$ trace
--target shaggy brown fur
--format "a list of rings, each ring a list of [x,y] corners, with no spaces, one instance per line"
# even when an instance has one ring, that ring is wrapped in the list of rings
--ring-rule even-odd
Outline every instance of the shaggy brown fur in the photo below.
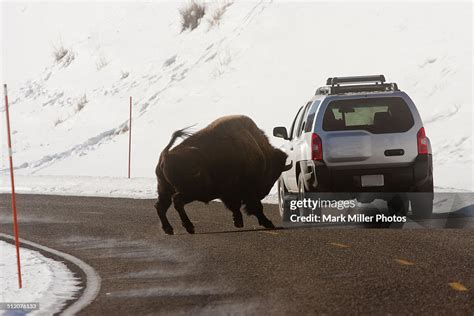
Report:
[[[179,214],[183,225],[189,233],[194,233],[194,227],[185,212],[184,205],[196,200],[207,203],[212,200],[218,198],[222,200],[226,207],[232,211],[235,227],[244,227],[240,208],[244,203],[247,214],[257,216],[259,224],[267,228],[274,228],[272,222],[264,215],[261,200],[268,194],[274,183],[285,169],[285,163],[287,156],[284,152],[272,146],[265,135],[250,118],[243,116],[227,116],[216,120],[205,128],[191,135],[184,129],[175,132],[170,141],[161,154],[156,170],[158,181],[158,200],[155,206],[161,221],[163,230],[168,234],[173,234],[173,229],[166,217],[167,210],[172,203]],[[176,139],[186,136],[183,142],[170,150]]]

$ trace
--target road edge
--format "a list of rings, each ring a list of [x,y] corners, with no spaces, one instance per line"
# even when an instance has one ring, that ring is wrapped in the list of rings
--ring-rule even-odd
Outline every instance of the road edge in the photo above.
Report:
[[[60,312],[60,314],[67,315],[75,315],[93,302],[99,293],[101,285],[101,278],[94,268],[83,261],[69,254],[44,246],[37,243],[20,238],[20,243],[22,243],[59,257],[74,264],[83,272],[86,277],[85,287],[80,297],[76,301]],[[12,240],[14,240],[14,237],[8,234],[0,233],[0,237]]]

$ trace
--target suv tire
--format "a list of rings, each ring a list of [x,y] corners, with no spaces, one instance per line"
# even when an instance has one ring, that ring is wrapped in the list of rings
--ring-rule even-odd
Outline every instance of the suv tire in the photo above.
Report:
[[[433,210],[433,200],[434,196],[433,189],[433,182],[429,181],[419,189],[419,191],[413,194],[410,200],[412,215],[414,219],[427,219],[431,217]]]
[[[307,190],[305,185],[305,181],[303,172],[300,172],[298,178],[298,200],[303,200],[304,198],[308,198],[307,193],[311,192]],[[321,210],[318,206],[314,211],[310,209],[302,208],[299,209],[299,214],[302,216],[306,216],[311,214],[320,215],[321,215]]]
[[[292,212],[290,209],[290,202],[292,198],[292,194],[290,194],[286,188],[282,179],[281,177],[278,181],[278,202],[279,210],[282,220],[283,224],[290,221],[290,216],[294,213],[296,213],[296,211]]]
[[[406,216],[408,212],[409,206],[409,199],[406,193],[400,193],[393,196],[387,201],[387,206],[389,211],[389,215],[391,215]]]

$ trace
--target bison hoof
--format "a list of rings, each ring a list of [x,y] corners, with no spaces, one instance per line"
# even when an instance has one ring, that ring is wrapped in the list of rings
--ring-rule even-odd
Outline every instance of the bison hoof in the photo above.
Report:
[[[261,225],[266,228],[270,229],[274,229],[275,227],[273,223],[269,220],[264,222]]]
[[[186,230],[189,234],[193,234],[195,233],[195,229],[194,226],[190,225],[192,226],[184,226]]]
[[[237,228],[242,228],[244,226],[243,221],[242,219],[238,220],[234,219],[234,226]]]
[[[169,227],[163,227],[163,231],[168,235],[173,235],[174,233],[173,229],[170,225]]]

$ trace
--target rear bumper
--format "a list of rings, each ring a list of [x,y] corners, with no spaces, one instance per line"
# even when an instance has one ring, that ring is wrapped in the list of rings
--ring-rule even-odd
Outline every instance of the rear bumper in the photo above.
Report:
[[[423,191],[423,187],[433,179],[432,168],[432,155],[418,155],[412,164],[396,167],[357,168],[330,168],[322,162],[316,162],[310,161],[306,162],[306,166],[302,166],[302,169],[305,173],[307,181],[306,186],[310,191],[325,192],[416,192]],[[361,187],[361,175],[375,175],[384,174],[384,186],[376,187]]]

